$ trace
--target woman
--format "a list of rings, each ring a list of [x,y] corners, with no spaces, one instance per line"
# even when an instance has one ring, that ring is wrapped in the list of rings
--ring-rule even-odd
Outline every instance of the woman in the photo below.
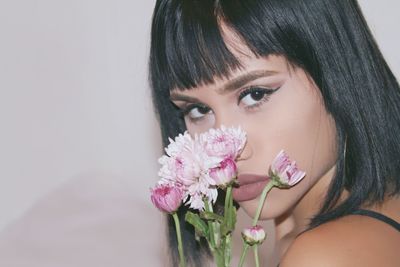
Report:
[[[159,117],[164,143],[186,129],[192,134],[221,126],[241,126],[247,133],[248,141],[238,162],[239,186],[234,192],[234,199],[250,216],[254,215],[263,183],[263,174],[267,173],[269,164],[280,149],[284,149],[307,174],[305,179],[289,190],[274,189],[268,194],[261,218],[275,220],[279,239],[280,266],[400,266],[400,257],[397,253],[400,243],[400,202],[400,91],[398,83],[384,60],[355,0],[249,0],[159,0],[156,5],[153,18],[150,63],[150,73],[154,102]],[[202,266],[201,257],[208,254],[205,246],[198,247],[190,228],[186,227],[184,242],[187,254],[195,265]],[[280,235],[281,227],[292,223],[291,232]],[[171,223],[171,245],[176,248],[174,228]]]

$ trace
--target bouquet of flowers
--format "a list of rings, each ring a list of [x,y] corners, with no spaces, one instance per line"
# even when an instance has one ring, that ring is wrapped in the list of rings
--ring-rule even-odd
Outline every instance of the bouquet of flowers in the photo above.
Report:
[[[218,267],[229,267],[231,260],[231,238],[236,224],[236,208],[233,203],[232,192],[233,187],[240,186],[236,181],[237,173],[236,162],[246,143],[246,133],[239,128],[227,128],[222,125],[220,129],[212,129],[199,135],[191,136],[186,132],[177,136],[174,140],[170,139],[170,143],[165,149],[166,154],[160,158],[159,162],[162,166],[158,174],[161,178],[155,187],[151,189],[151,200],[158,209],[173,216],[176,229],[180,259],[180,267],[186,266],[180,229],[179,219],[176,212],[181,205],[188,205],[190,209],[185,215],[185,220],[195,228],[195,239],[206,238],[215,262]],[[305,176],[305,172],[298,169],[296,163],[290,160],[282,149],[272,163],[268,174],[270,181],[265,187],[261,194],[260,200],[252,226],[242,230],[243,246],[239,266],[243,265],[248,248],[253,246],[256,266],[259,266],[258,251],[258,245],[264,241],[266,235],[262,227],[257,224],[267,194],[273,187],[286,188],[293,186]],[[218,195],[218,189],[225,191],[225,198],[223,214],[216,213],[213,208]]]

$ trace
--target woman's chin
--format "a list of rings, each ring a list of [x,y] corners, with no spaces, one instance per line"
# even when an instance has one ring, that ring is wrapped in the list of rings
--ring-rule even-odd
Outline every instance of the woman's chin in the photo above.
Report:
[[[264,206],[264,207],[260,215],[259,220],[268,220],[275,219],[283,215],[283,214],[287,211],[281,208],[283,207],[276,207],[276,205],[271,205],[268,207]],[[254,218],[256,214],[257,211],[258,201],[251,200],[247,201],[239,202],[240,206],[249,217]]]

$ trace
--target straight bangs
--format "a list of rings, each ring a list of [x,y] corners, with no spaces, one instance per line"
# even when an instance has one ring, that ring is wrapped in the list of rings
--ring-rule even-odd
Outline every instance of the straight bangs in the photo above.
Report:
[[[201,1],[158,1],[155,10],[153,17],[150,65],[150,75],[164,84],[156,87],[166,90],[178,89],[182,90],[192,88],[202,84],[210,84],[217,78],[228,78],[231,72],[242,67],[240,60],[233,53],[232,49],[241,54],[243,54],[234,42],[227,41],[226,33],[233,33],[238,41],[246,45],[255,57],[259,57],[271,54],[289,54],[290,49],[286,35],[286,27],[277,24],[274,13],[279,12],[268,0],[261,4],[256,1],[245,1],[229,0],[225,1],[203,0]]]

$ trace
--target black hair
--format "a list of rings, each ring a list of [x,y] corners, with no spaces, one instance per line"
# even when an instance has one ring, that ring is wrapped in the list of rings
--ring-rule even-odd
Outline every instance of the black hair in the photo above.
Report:
[[[320,210],[311,220],[310,228],[345,215],[363,205],[382,203],[385,197],[398,195],[400,191],[400,94],[399,85],[384,59],[368,27],[356,0],[245,0],[157,0],[153,16],[149,69],[154,104],[160,123],[164,145],[168,145],[168,137],[173,137],[185,130],[184,120],[176,108],[169,100],[169,93],[172,88],[188,89],[200,84],[212,83],[215,77],[228,77],[232,70],[241,68],[240,62],[228,48],[221,29],[222,23],[238,36],[257,57],[272,55],[282,55],[292,64],[303,69],[320,89],[326,109],[334,118],[337,130],[337,169]],[[184,234],[186,251],[196,266],[201,266],[200,257],[208,248],[196,243],[191,228],[186,224]],[[171,247],[176,248],[175,229],[170,225]],[[348,198],[338,204],[339,197],[345,188],[349,193]]]

